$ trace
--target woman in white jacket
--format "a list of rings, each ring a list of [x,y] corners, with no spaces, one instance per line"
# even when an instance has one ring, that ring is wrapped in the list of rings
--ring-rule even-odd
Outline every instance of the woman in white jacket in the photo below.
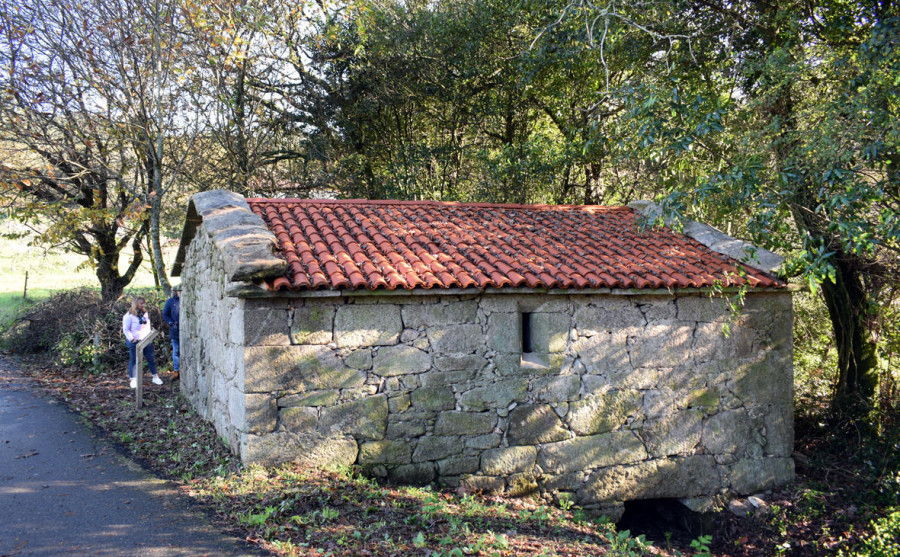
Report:
[[[130,381],[130,386],[133,390],[138,385],[135,371],[136,353],[137,345],[151,333],[151,327],[149,316],[144,307],[145,300],[141,297],[135,297],[128,312],[123,316],[123,332],[126,338],[126,342],[129,352],[128,370]],[[163,385],[162,379],[158,376],[153,343],[149,342],[143,349],[144,358],[152,375],[152,382],[157,385]]]

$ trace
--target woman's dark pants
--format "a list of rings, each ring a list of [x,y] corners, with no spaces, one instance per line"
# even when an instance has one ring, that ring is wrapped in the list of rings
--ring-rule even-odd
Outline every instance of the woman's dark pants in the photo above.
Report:
[[[157,367],[155,359],[154,344],[152,342],[143,348],[143,356],[152,375],[157,375]],[[138,342],[125,341],[129,351],[128,373],[130,378],[134,378],[135,376],[134,368],[136,360],[136,352]]]

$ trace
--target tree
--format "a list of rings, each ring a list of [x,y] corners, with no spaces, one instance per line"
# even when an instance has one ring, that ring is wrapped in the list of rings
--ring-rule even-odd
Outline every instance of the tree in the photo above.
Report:
[[[272,102],[291,130],[304,135],[306,159],[317,163],[311,179],[335,187],[348,196],[494,201],[500,202],[621,203],[647,193],[652,183],[645,174],[662,166],[658,161],[632,159],[637,134],[629,132],[624,115],[627,90],[635,97],[645,81],[657,78],[669,64],[661,43],[675,36],[667,30],[657,34],[623,25],[605,35],[603,52],[577,47],[585,35],[583,11],[572,11],[562,18],[553,10],[563,5],[535,2],[528,5],[502,0],[385,3],[365,1],[334,5],[299,24],[286,22],[268,36],[284,46],[274,67],[290,68],[264,81],[263,92],[281,100]],[[641,20],[659,17],[655,2]]]
[[[3,42],[0,53],[3,76],[0,81],[0,139],[3,143],[5,164],[0,170],[0,191],[16,217],[40,228],[41,240],[62,244],[85,256],[96,271],[104,300],[117,299],[142,263],[141,239],[148,233],[140,198],[134,183],[135,160],[128,139],[121,134],[121,119],[115,106],[116,87],[106,78],[113,69],[106,65],[106,53],[96,44],[98,28],[102,23],[86,11],[76,12],[56,3],[39,1],[25,6],[4,1],[0,10]],[[120,253],[130,243],[134,252],[124,274],[119,267]],[[107,43],[101,48],[114,48],[116,43]]]
[[[707,99],[708,110],[689,109],[682,96],[656,90],[661,101],[650,109],[634,111],[653,153],[663,157],[685,145],[705,145],[712,155],[703,180],[675,187],[666,202],[676,210],[742,215],[742,227],[762,246],[781,249],[793,256],[785,272],[800,275],[821,291],[830,316],[839,358],[834,400],[837,409],[864,408],[871,400],[877,381],[878,361],[873,329],[887,287],[895,286],[900,268],[900,199],[898,195],[898,118],[900,110],[896,83],[900,70],[897,6],[880,2],[827,2],[814,5],[804,2],[723,2],[703,0],[689,3],[689,15],[705,22],[703,46],[694,50],[712,51],[720,61],[716,72],[705,78],[693,62],[685,63],[681,71],[690,78],[689,85]]]
[[[207,153],[215,159],[216,175],[207,177],[207,188],[210,181],[242,194],[266,193],[275,194],[286,183],[302,188],[295,174],[283,167],[307,155],[294,145],[302,142],[302,131],[297,138],[285,133],[286,123],[283,117],[283,108],[271,94],[270,82],[283,65],[275,53],[284,48],[279,35],[281,27],[298,7],[297,3],[250,1],[237,3],[217,0],[203,3],[185,2],[184,12],[188,30],[197,51],[197,73],[201,86],[194,91],[194,105],[205,107],[198,113],[204,120],[204,132],[212,143]]]
[[[144,237],[148,237],[157,282],[167,294],[169,286],[161,248],[160,233],[164,199],[176,185],[175,180],[188,157],[194,153],[194,141],[201,130],[195,123],[199,109],[186,103],[185,88],[190,85],[192,57],[179,32],[177,3],[160,0],[91,1],[70,5],[58,0],[45,0],[26,8],[3,4],[8,41],[3,53],[9,76],[2,111],[4,137],[13,147],[30,152],[30,163],[8,171],[7,181],[33,202],[17,215],[32,222],[34,216],[53,217],[56,222],[43,237],[71,240],[77,252],[86,254],[96,267],[105,298],[118,296],[133,276],[142,255],[138,247]],[[120,276],[117,272],[121,237],[133,238],[136,255],[128,272]],[[133,220],[132,231],[121,235],[124,222]],[[75,214],[68,211],[73,207],[81,207]]]
[[[586,124],[590,114],[615,111],[599,101],[598,81],[572,83],[588,73],[597,56],[580,61],[570,48],[551,60],[528,51],[535,31],[548,23],[551,12],[545,9],[533,15],[508,0],[480,0],[476,2],[404,3],[355,2],[308,14],[301,24],[289,18],[267,31],[269,42],[282,47],[273,49],[273,67],[281,70],[251,80],[258,85],[256,94],[273,96],[270,107],[281,112],[286,129],[304,138],[304,160],[315,162],[311,181],[334,187],[349,196],[491,200],[508,202],[559,201],[597,202],[602,199],[598,185],[602,178],[597,127]],[[573,177],[585,169],[583,196],[576,197]],[[564,69],[575,61],[578,68],[565,74]],[[567,28],[554,36],[566,41]],[[565,77],[553,79],[554,71],[561,71]]]
[[[900,70],[897,11],[886,3],[827,2],[812,10],[806,3],[753,4],[744,14],[752,22],[747,33],[735,34],[746,60],[741,71],[742,89],[748,93],[744,111],[759,127],[750,129],[762,150],[753,164],[767,154],[769,166],[761,175],[767,182],[751,183],[748,197],[762,210],[752,223],[762,236],[768,222],[789,218],[801,241],[796,260],[797,270],[820,287],[832,322],[838,353],[838,374],[834,399],[840,407],[871,401],[877,382],[877,353],[871,325],[878,310],[876,301],[885,285],[897,281],[900,204],[898,197],[898,121],[900,110],[895,82]]]
[[[164,201],[176,187],[189,158],[203,158],[196,148],[196,140],[205,130],[200,117],[205,112],[198,96],[189,94],[197,87],[197,46],[182,30],[185,26],[183,3],[177,0],[118,0],[113,2],[99,1],[89,8],[102,23],[100,29],[117,47],[108,51],[114,71],[109,73],[110,86],[119,90],[114,99],[123,133],[132,143],[137,164],[136,172],[149,222],[149,241],[156,281],[168,297],[170,290],[161,244],[161,229]]]

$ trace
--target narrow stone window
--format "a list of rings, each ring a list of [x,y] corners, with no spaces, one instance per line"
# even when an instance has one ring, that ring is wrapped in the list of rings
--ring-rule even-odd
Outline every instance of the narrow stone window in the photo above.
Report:
[[[533,352],[532,330],[531,321],[531,313],[523,313],[521,315],[521,340],[522,352],[526,354]]]
[[[521,346],[522,352],[520,364],[523,368],[538,369],[546,369],[549,363],[547,354],[541,353],[540,339],[536,338],[535,333],[539,333],[539,327],[536,331],[536,315],[524,312],[521,315]]]

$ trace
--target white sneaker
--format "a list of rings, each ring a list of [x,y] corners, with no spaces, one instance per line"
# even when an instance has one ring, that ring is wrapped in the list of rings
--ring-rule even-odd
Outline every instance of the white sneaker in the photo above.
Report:
[[[134,377],[130,379],[130,388],[132,389],[136,389],[137,385],[137,381],[136,377]]]
[[[153,383],[157,385],[161,385],[164,383],[158,375],[153,375],[152,379],[152,383]]]

